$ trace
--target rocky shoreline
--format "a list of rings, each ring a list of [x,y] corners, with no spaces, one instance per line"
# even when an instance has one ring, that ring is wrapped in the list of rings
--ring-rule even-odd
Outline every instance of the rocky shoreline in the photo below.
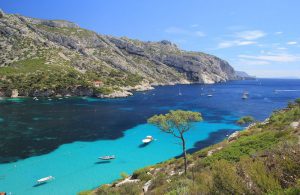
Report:
[[[8,90],[1,90],[0,88],[0,97],[16,98],[23,97],[64,97],[81,96],[85,96],[101,98],[121,98],[125,97],[132,96],[134,92],[140,92],[145,91],[152,90],[157,86],[163,86],[181,84],[191,84],[193,83],[186,80],[184,80],[180,82],[158,83],[150,83],[146,81],[144,81],[140,84],[133,87],[129,86],[125,87],[121,87],[120,90],[115,90],[111,93],[107,94],[102,94],[98,93],[92,88],[82,86],[78,86],[71,88],[66,89],[62,89],[55,91],[50,89],[40,90],[34,90],[33,92],[27,93],[29,92],[20,91],[16,89]]]

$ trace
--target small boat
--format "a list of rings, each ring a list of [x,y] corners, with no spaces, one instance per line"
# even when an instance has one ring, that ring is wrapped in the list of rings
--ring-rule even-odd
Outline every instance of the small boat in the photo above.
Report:
[[[38,184],[45,183],[54,179],[56,179],[52,176],[47,176],[49,177],[45,177],[38,180],[37,181]]]
[[[39,99],[37,97],[33,97],[33,100],[38,101]]]
[[[244,93],[243,92],[242,99],[248,99],[248,94]]]
[[[152,136],[146,136],[146,138],[141,141],[145,144],[152,142],[154,140]]]
[[[105,160],[110,160],[115,159],[115,155],[106,155],[108,156],[103,156],[98,158],[98,159]]]
[[[210,97],[214,96],[211,94],[206,95],[209,97]]]

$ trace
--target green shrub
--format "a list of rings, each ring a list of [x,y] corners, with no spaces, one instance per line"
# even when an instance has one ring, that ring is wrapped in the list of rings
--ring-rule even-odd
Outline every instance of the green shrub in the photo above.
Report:
[[[251,116],[245,116],[241,118],[237,121],[235,122],[240,125],[248,124],[254,122],[254,118]]]

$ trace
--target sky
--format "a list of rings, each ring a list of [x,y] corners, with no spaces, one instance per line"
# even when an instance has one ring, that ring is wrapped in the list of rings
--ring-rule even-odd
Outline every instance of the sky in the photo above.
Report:
[[[7,13],[16,13],[27,16],[45,19],[62,19],[72,21],[83,27],[100,33],[119,37],[124,36],[145,41],[152,41],[169,40],[175,43],[181,48],[187,50],[204,52],[215,55],[227,61],[236,69],[260,77],[279,77],[283,78],[294,77],[300,78],[300,27],[299,23],[300,15],[300,0],[294,0],[188,0],[109,0],[50,0],[0,0],[0,8]]]

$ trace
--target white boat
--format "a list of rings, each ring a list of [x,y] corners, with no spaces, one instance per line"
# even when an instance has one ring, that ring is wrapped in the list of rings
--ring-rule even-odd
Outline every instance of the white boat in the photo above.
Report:
[[[33,100],[38,101],[36,100],[40,100],[36,97],[34,97]]]
[[[152,142],[154,140],[152,136],[146,136],[146,138],[141,141],[146,144]]]
[[[243,93],[242,99],[248,99],[248,95],[245,93]]]
[[[42,179],[37,180],[37,183],[42,184],[40,183],[45,183],[54,179],[56,179],[52,176],[47,176],[49,177],[40,178]]]
[[[179,88],[179,92],[178,95],[181,96],[182,94]]]
[[[99,159],[104,160],[110,160],[115,159],[115,155],[109,155],[105,156],[99,157]]]
[[[214,96],[211,94],[206,95],[209,97],[210,97]]]

